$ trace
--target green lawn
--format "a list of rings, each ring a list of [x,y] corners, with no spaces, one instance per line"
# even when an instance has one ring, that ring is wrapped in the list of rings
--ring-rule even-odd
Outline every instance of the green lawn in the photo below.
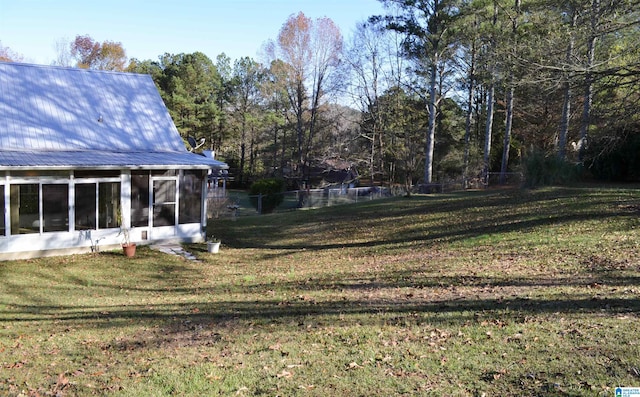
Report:
[[[224,241],[220,254],[207,254],[204,243],[185,246],[200,259],[198,263],[140,247],[135,258],[128,259],[116,252],[0,263],[0,395],[83,395],[375,396],[404,395],[465,396],[613,396],[615,386],[640,386],[640,189],[594,187],[523,190],[495,190],[389,199],[328,208],[212,222],[209,230]]]

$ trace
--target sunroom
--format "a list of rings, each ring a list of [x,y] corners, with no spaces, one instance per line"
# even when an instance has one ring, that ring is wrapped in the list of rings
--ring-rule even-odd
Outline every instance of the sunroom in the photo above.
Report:
[[[192,153],[187,150],[160,97],[150,76],[10,63],[0,63],[0,208],[6,209],[0,220],[0,259],[32,257],[109,249],[121,245],[124,228],[132,242],[143,244],[160,241],[202,242],[206,225],[207,174],[227,168],[226,164],[204,155]]]

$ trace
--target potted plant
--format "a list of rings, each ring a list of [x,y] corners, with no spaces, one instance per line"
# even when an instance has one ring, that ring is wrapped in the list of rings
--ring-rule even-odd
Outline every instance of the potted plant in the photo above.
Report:
[[[210,253],[217,253],[219,252],[220,244],[221,244],[220,240],[213,236],[210,236],[207,240],[207,251]]]
[[[125,256],[130,257],[131,257],[135,256],[136,248],[136,244],[131,242],[130,239],[130,233],[129,228],[122,226],[119,235],[121,234],[123,237],[122,247],[124,252]]]

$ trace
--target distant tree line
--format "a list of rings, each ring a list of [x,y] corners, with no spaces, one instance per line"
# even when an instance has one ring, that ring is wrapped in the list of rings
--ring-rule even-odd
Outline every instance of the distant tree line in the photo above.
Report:
[[[212,60],[202,53],[161,55],[157,60],[128,60],[120,43],[94,41],[88,36],[79,36],[61,51],[57,64],[151,74],[183,138],[205,138],[206,146],[230,165],[236,182],[241,185],[266,177],[283,177],[294,183],[310,179],[313,169],[340,166],[357,168],[362,183],[380,184],[426,185],[454,180],[481,181],[494,172],[502,183],[510,172],[521,172],[541,183],[559,183],[572,174],[612,180],[640,180],[640,0],[380,0],[386,12],[361,22],[346,42],[337,26],[328,18],[311,19],[300,13],[289,16],[276,38],[266,43],[262,62],[246,57],[233,61],[223,53]],[[11,60],[20,56],[0,45],[0,59]]]

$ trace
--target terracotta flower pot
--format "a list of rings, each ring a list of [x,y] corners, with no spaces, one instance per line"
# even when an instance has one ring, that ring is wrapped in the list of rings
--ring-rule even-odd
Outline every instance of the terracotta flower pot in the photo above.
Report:
[[[122,246],[124,254],[128,257],[132,257],[135,256],[136,248],[136,244],[134,243],[131,243],[127,244],[123,244]]]

